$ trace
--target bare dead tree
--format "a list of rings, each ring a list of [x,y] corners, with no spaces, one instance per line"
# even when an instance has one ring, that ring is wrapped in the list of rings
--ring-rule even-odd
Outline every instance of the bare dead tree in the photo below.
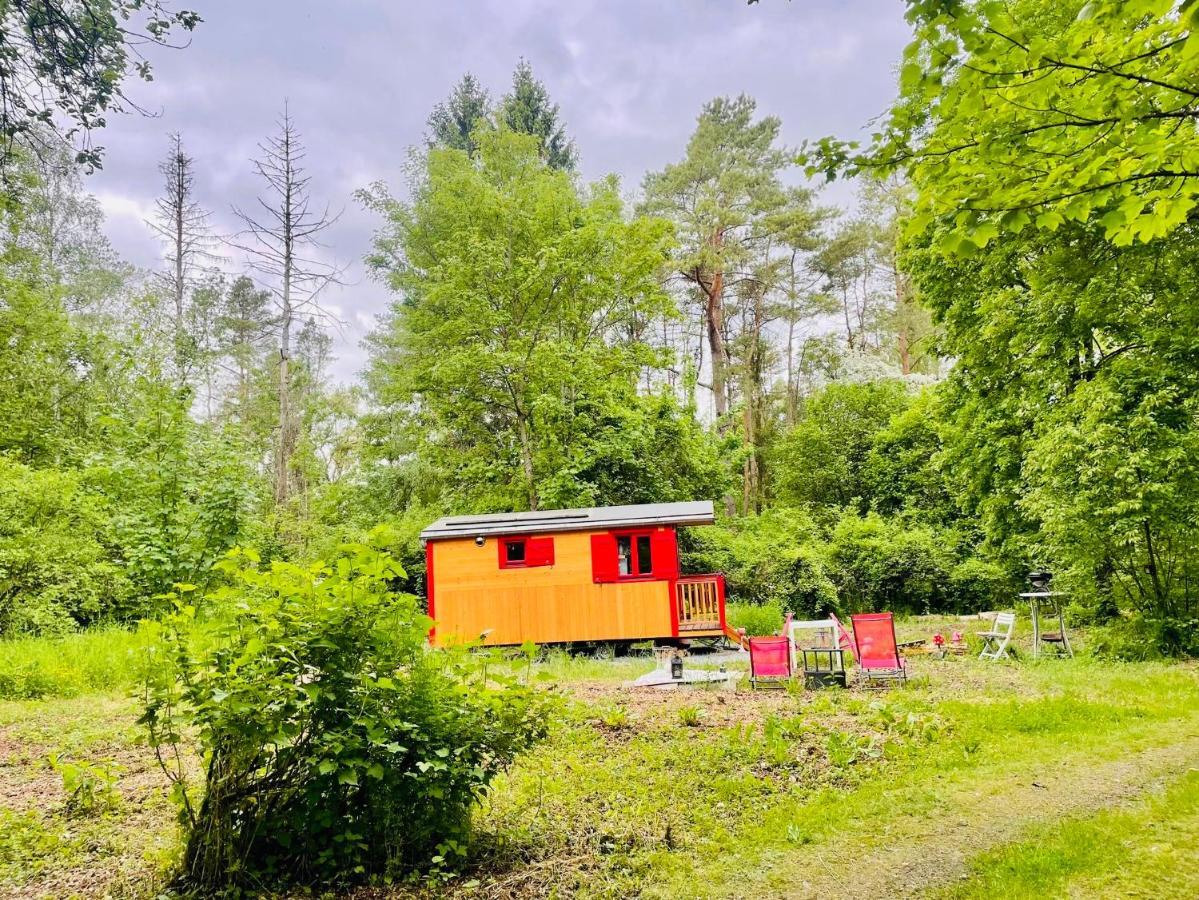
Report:
[[[164,241],[166,269],[157,276],[173,302],[172,323],[175,368],[180,384],[186,383],[194,354],[186,323],[186,301],[188,288],[193,282],[196,270],[217,260],[213,252],[214,243],[209,225],[210,213],[200,205],[195,196],[194,177],[194,160],[184,152],[180,134],[172,133],[167,155],[158,167],[164,179],[162,195],[155,201],[156,215],[149,227]]]
[[[233,211],[245,227],[230,242],[248,255],[252,266],[263,278],[271,291],[279,314],[278,419],[275,458],[275,502],[283,504],[290,495],[289,465],[297,436],[291,406],[289,365],[292,353],[292,326],[298,316],[329,317],[317,304],[317,295],[331,284],[339,283],[343,270],[335,264],[317,258],[316,252],[322,245],[318,237],[336,222],[341,213],[330,215],[328,206],[319,212],[312,209],[309,190],[310,179],[303,166],[306,152],[285,102],[275,135],[259,145],[261,156],[252,162],[256,173],[265,184],[265,195],[257,198],[258,207],[251,212],[235,207]]]

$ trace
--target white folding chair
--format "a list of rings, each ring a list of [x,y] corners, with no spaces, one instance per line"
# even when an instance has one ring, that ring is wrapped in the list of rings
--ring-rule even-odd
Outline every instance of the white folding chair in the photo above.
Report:
[[[1001,612],[997,614],[990,630],[976,633],[984,640],[984,647],[978,658],[996,660],[1009,653],[1015,658],[1014,648],[1008,646],[1014,631],[1015,613],[1009,612]]]

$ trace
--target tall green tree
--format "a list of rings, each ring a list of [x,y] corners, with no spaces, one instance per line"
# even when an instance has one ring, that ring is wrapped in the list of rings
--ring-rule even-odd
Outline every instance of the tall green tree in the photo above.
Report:
[[[226,400],[230,416],[244,423],[248,417],[251,404],[254,374],[264,363],[277,323],[277,319],[270,292],[257,287],[251,278],[245,275],[237,277],[223,294],[214,322],[216,350],[232,380],[231,391]]]
[[[559,104],[553,103],[544,84],[535,77],[530,63],[522,59],[514,70],[511,91],[503,97],[496,112],[496,119],[502,125],[518,133],[530,135],[536,138],[541,156],[551,168],[573,172],[577,163],[577,151],[573,142],[567,135],[564,124],[559,122]]]
[[[462,150],[473,156],[477,153],[478,146],[473,133],[476,128],[489,122],[492,111],[490,96],[474,75],[467,72],[455,86],[448,98],[435,106],[427,121],[428,131],[427,142],[430,147]]]
[[[384,219],[369,262],[399,295],[381,329],[373,337],[369,381],[376,400],[403,424],[412,446],[438,469],[460,503],[480,508],[535,508],[574,493],[575,474],[588,464],[584,441],[602,438],[606,409],[635,406],[639,373],[663,360],[644,343],[630,338],[638,324],[666,314],[671,306],[657,278],[669,250],[670,230],[666,222],[647,218],[627,219],[614,179],[583,189],[543,159],[537,138],[502,130],[482,134],[477,161],[461,151],[432,150],[407,202],[396,201],[380,185],[363,198]]]
[[[732,383],[729,376],[730,362],[726,300],[753,256],[751,244],[762,237],[757,225],[764,214],[777,210],[786,196],[779,174],[790,164],[788,153],[776,143],[781,122],[773,116],[755,121],[756,102],[747,96],[719,98],[705,105],[683,160],[645,177],[643,211],[674,221],[681,246],[672,261],[678,273],[698,294],[711,361],[711,384],[717,418],[722,418],[729,412]]]
[[[775,464],[778,474],[775,485],[775,498],[786,504],[836,508],[856,503],[862,509],[869,508],[872,492],[867,476],[868,461],[878,435],[887,428],[893,417],[903,412],[911,401],[905,386],[899,379],[861,383],[834,383],[807,399],[802,407],[799,423],[783,437],[774,448]]]
[[[1199,349],[1198,258],[1193,225],[1145,245],[1114,248],[1100,228],[1065,224],[1059,231],[998,238],[969,260],[944,257],[934,236],[912,258],[922,294],[944,324],[947,349],[958,360],[944,392],[949,421],[944,462],[968,508],[977,516],[993,546],[1014,561],[1057,566],[1074,589],[1103,593],[1162,618],[1194,612],[1199,571],[1199,415]]]

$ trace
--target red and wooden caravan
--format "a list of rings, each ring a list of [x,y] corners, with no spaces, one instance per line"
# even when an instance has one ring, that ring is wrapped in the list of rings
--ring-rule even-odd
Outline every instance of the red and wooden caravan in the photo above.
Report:
[[[688,502],[442,518],[425,529],[421,536],[426,546],[429,613],[435,622],[433,641],[437,644],[481,640],[490,645],[687,638],[718,637],[725,633],[725,588],[722,574],[683,575],[680,571],[676,529],[715,521],[711,502]]]

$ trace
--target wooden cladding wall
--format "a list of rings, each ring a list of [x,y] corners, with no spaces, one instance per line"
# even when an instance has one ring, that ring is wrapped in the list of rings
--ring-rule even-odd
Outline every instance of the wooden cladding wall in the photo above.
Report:
[[[432,544],[435,574],[435,640],[438,644],[474,640],[487,631],[487,644],[507,644],[640,639],[671,636],[673,630],[671,581],[663,580],[632,580],[598,584],[593,581],[592,554],[592,532],[566,532],[553,535],[553,565],[499,569],[497,539],[489,537],[481,547],[471,538],[436,541]]]

